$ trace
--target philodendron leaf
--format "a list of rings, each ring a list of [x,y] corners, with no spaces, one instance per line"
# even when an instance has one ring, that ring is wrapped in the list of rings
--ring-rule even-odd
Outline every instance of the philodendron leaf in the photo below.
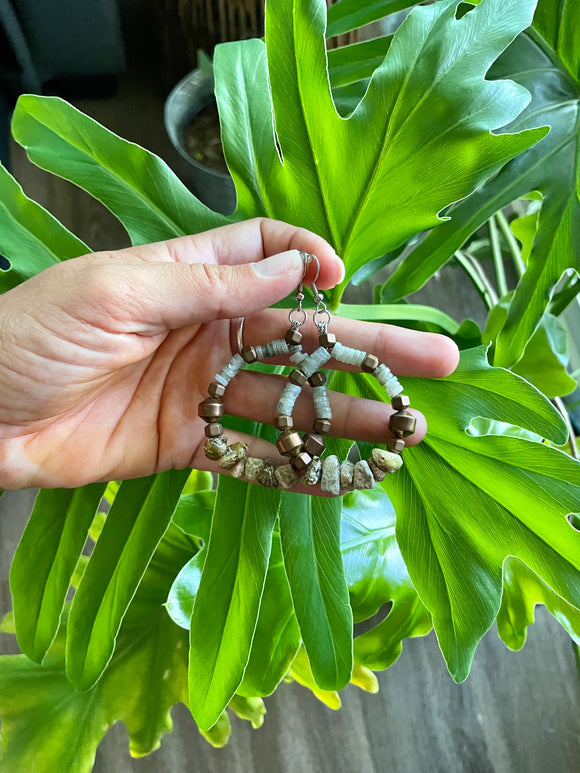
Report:
[[[123,720],[127,728],[132,756],[139,757],[150,753],[159,747],[162,736],[172,730],[171,708],[176,702],[187,702],[187,634],[170,620],[162,604],[177,571],[196,550],[192,540],[174,526],[170,526],[154,555],[126,616],[117,640],[114,656],[100,681],[90,691],[78,692],[66,678],[64,661],[65,647],[65,624],[42,665],[33,663],[23,656],[7,656],[0,658],[0,715],[2,719],[2,770],[6,773],[21,773],[25,771],[61,771],[65,773],[89,773],[93,768],[97,746],[115,721]]]
[[[439,225],[415,249],[389,279],[383,289],[382,301],[392,302],[420,288],[490,216],[513,201],[536,190],[543,198],[538,227],[527,269],[516,290],[504,328],[499,337],[495,362],[507,367],[518,360],[544,313],[554,286],[566,269],[580,270],[580,218],[578,158],[580,133],[580,76],[579,72],[580,52],[580,3],[540,0],[532,27],[525,35],[520,35],[496,63],[491,74],[497,78],[510,78],[528,89],[532,96],[529,106],[509,128],[513,132],[549,124],[551,131],[545,139],[506,165],[499,174],[478,191],[448,212],[450,220]]]
[[[307,227],[328,239],[346,262],[346,280],[368,261],[389,251],[417,232],[437,224],[440,209],[472,192],[510,159],[545,135],[545,130],[497,136],[490,131],[512,121],[530,99],[525,89],[507,81],[490,83],[482,78],[497,56],[531,20],[535,0],[486,0],[460,20],[455,18],[456,1],[447,0],[414,9],[396,33],[382,64],[376,68],[362,102],[347,120],[338,115],[332,99],[326,60],[324,5],[316,0],[281,0],[268,6],[266,25],[267,77],[263,53],[255,40],[228,44],[218,50],[215,65],[216,92],[223,110],[222,132],[225,154],[244,188],[244,210],[259,212]],[[239,115],[245,129],[230,125],[233,115]],[[275,136],[271,124],[271,110],[274,114]]]
[[[207,730],[216,722],[241,683],[249,657],[268,568],[274,525],[277,517],[280,492],[249,484],[222,475],[218,485],[209,543],[191,619],[189,669],[189,707],[200,728]]]
[[[25,147],[30,160],[42,168],[72,182],[85,190],[111,210],[126,228],[134,244],[142,244],[198,232],[226,224],[232,220],[210,210],[195,197],[160,158],[140,146],[122,139],[60,98],[26,95],[19,98],[13,117],[12,128],[14,138]]]
[[[487,365],[484,346],[462,352],[460,365],[452,376],[439,380],[405,379],[405,390],[414,405],[426,415],[429,430],[422,444],[405,450],[405,466],[395,475],[388,476],[384,484],[397,512],[396,538],[412,581],[423,603],[431,613],[438,639],[452,676],[459,681],[467,676],[477,643],[490,627],[500,607],[503,563],[507,556],[517,556],[570,605],[580,606],[580,534],[572,529],[565,516],[577,510],[580,497],[580,464],[560,451],[541,443],[506,435],[470,434],[470,423],[479,417],[499,420],[539,434],[556,444],[565,443],[567,429],[547,400],[529,384],[508,371]],[[384,396],[376,384],[339,373],[333,385],[380,399]]]
[[[380,19],[388,15],[411,7],[417,4],[411,0],[369,0],[365,3],[358,0],[340,0],[329,8],[328,13],[327,38],[343,34]]]
[[[90,252],[89,248],[69,231],[41,206],[25,196],[21,187],[0,163],[0,253],[10,261],[11,267],[7,270],[0,269],[0,293],[7,291],[18,284],[61,260],[79,256]]]

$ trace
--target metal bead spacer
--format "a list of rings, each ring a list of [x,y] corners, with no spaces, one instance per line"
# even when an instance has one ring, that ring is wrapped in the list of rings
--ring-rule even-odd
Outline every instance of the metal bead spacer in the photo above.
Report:
[[[223,385],[216,382],[211,382],[208,387],[208,394],[213,397],[217,397],[220,398],[224,396],[225,392],[225,388]]]
[[[295,345],[299,345],[301,342],[303,337],[301,333],[297,330],[291,327],[286,333],[285,338],[285,342],[290,346]]]
[[[405,448],[405,442],[400,438],[390,438],[386,440],[386,445],[389,451],[396,453],[401,453]]]
[[[290,460],[290,464],[294,467],[295,470],[299,472],[304,471],[308,467],[312,460],[311,456],[305,451],[301,451]]]
[[[413,434],[416,428],[416,418],[409,412],[405,410],[401,410],[391,416],[389,423],[389,428],[396,436],[403,437],[407,437]]]
[[[315,387],[323,386],[326,382],[326,377],[324,373],[317,371],[308,379],[310,386]]]
[[[292,457],[298,455],[303,449],[303,442],[299,433],[292,430],[286,430],[279,435],[276,445],[279,451],[283,455]]]
[[[379,358],[372,354],[367,354],[362,363],[361,366],[362,371],[366,372],[371,373],[378,367],[379,363]]]
[[[336,343],[336,336],[331,333],[324,333],[319,336],[319,346],[323,347],[330,350],[333,348]]]
[[[241,355],[245,362],[250,364],[257,361],[257,354],[256,349],[252,346],[248,345],[243,347],[241,351]]]
[[[274,423],[276,428],[280,430],[285,430],[292,429],[293,425],[293,417],[285,415],[281,415],[276,417]]]
[[[199,403],[198,410],[198,415],[208,423],[216,423],[221,419],[224,413],[224,408],[220,398],[214,397],[209,397]]]
[[[288,380],[292,383],[300,387],[302,387],[306,383],[307,377],[302,371],[298,369],[294,369],[288,376]]]
[[[393,397],[391,401],[391,406],[397,411],[401,411],[409,407],[410,407],[410,399],[407,395],[401,394]]]
[[[317,418],[314,422],[313,426],[314,432],[321,434],[325,434],[329,431],[331,426],[331,422],[329,419],[321,418]]]
[[[305,433],[303,436],[304,446],[304,450],[313,457],[322,455],[326,447],[323,439],[321,435],[317,434]]]
[[[211,438],[215,438],[220,437],[223,433],[223,426],[219,423],[209,423],[205,428],[205,433],[206,437]]]

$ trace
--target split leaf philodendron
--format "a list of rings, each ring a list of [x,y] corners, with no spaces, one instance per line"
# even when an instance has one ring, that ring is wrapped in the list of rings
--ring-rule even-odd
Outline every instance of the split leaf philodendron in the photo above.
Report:
[[[59,98],[23,96],[14,111],[13,134],[35,164],[85,189],[118,216],[135,244],[175,237],[256,216],[269,216],[309,228],[327,238],[346,262],[346,281],[329,295],[336,308],[351,277],[367,278],[396,257],[399,266],[375,293],[377,305],[340,304],[345,316],[445,332],[465,348],[456,374],[441,380],[405,379],[405,390],[427,418],[429,431],[422,445],[405,450],[405,467],[372,492],[356,492],[334,500],[277,491],[222,477],[216,489],[207,473],[172,471],[140,480],[40,493],[10,571],[15,614],[6,617],[1,630],[16,633],[23,655],[0,658],[3,770],[90,771],[98,744],[113,721],[125,721],[133,755],[149,754],[171,728],[170,709],[176,702],[186,702],[206,739],[220,747],[230,735],[228,710],[261,725],[265,698],[285,679],[295,679],[335,709],[341,704],[338,691],[350,681],[375,692],[374,670],[386,669],[399,657],[404,639],[434,630],[454,679],[467,677],[476,646],[494,621],[509,648],[522,647],[536,604],[543,603],[576,641],[580,638],[580,536],[566,518],[580,509],[580,464],[557,447],[566,444],[566,426],[547,398],[571,390],[564,329],[549,298],[564,269],[578,269],[580,218],[576,164],[580,53],[578,4],[528,0],[483,0],[472,5],[445,0],[414,8],[394,34],[327,52],[325,39],[416,5],[404,0],[340,0],[328,13],[320,0],[279,0],[267,4],[266,39],[223,44],[215,51],[214,74],[225,156],[236,187],[238,207],[230,217],[214,213],[194,197],[161,159],[118,137]],[[462,249],[470,253],[472,235],[502,208],[533,190],[541,194],[541,212],[513,229],[526,244],[517,256],[525,270],[516,287],[491,309],[485,341],[471,320],[460,325],[442,310],[400,302]],[[90,249],[25,194],[7,171],[0,167],[0,250],[12,266],[0,274],[0,290],[7,290],[53,264],[85,253]],[[366,375],[333,374],[332,389],[384,400]],[[386,604],[392,605],[386,618],[352,640],[353,622],[367,620]],[[351,443],[330,439],[329,450],[344,457]],[[269,427],[246,423],[245,430],[268,437]],[[89,535],[97,542],[90,556],[82,553]],[[518,249],[505,231],[504,251]],[[98,512],[104,494],[109,513]]]

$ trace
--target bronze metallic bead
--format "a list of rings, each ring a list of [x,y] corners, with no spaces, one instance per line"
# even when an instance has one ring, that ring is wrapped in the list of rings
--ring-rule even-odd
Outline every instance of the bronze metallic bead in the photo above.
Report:
[[[214,423],[219,422],[224,413],[224,408],[220,399],[215,397],[209,397],[199,403],[198,410],[198,415],[209,423]]]
[[[205,428],[205,433],[206,437],[211,438],[215,438],[220,437],[223,433],[223,426],[219,423],[209,423]]]
[[[257,356],[256,349],[252,346],[248,345],[243,347],[241,351],[241,355],[246,363],[253,363],[257,361]]]
[[[307,379],[306,375],[298,369],[293,369],[287,379],[292,383],[300,387],[304,385]]]
[[[326,447],[323,439],[321,435],[317,434],[306,433],[303,435],[304,449],[311,457],[321,456]]]
[[[292,430],[286,430],[280,434],[276,443],[278,449],[281,454],[285,456],[294,456],[300,453],[303,449],[303,442],[299,433]]]
[[[406,395],[397,395],[392,398],[391,403],[392,407],[397,411],[404,410],[410,406],[410,398]]]
[[[372,354],[367,354],[362,363],[361,366],[362,371],[366,372],[371,373],[378,367],[379,363],[379,358]]]
[[[225,386],[216,382],[211,382],[208,387],[208,392],[210,396],[220,398],[224,396],[225,392]]]
[[[291,416],[281,415],[276,417],[274,423],[276,428],[280,430],[285,430],[292,429],[293,425],[293,419]]]
[[[396,453],[401,453],[405,448],[405,442],[400,438],[390,438],[386,441],[386,445],[389,451]]]
[[[327,349],[332,349],[336,343],[336,336],[331,333],[324,333],[319,336],[319,346],[323,347]]]
[[[310,386],[315,387],[323,386],[326,382],[326,377],[324,373],[317,371],[308,379]]]
[[[407,437],[413,434],[416,428],[416,418],[409,412],[405,410],[401,410],[391,416],[389,423],[389,428],[396,436],[403,437]]]
[[[290,464],[294,467],[295,470],[299,472],[304,471],[308,467],[312,460],[311,456],[305,451],[301,451],[290,460]]]
[[[303,337],[301,333],[296,329],[290,328],[286,333],[285,338],[285,342],[290,346],[295,346],[301,343]]]
[[[326,434],[330,430],[331,424],[331,420],[324,418],[317,418],[314,422],[313,426],[314,432],[321,434]]]

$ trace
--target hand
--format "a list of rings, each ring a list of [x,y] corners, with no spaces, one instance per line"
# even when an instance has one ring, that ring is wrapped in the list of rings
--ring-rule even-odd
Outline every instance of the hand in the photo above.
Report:
[[[324,240],[308,231],[275,221],[257,219],[193,236],[109,253],[96,253],[57,264],[0,297],[0,488],[15,489],[31,486],[74,487],[94,481],[137,477],[172,468],[218,469],[203,453],[205,423],[197,417],[197,407],[214,375],[231,358],[230,319],[245,315],[244,343],[257,344],[285,335],[288,313],[266,308],[294,291],[304,270],[297,249],[317,254],[320,264],[319,289],[331,288],[342,279],[342,262]],[[343,343],[373,352],[397,374],[434,377],[450,374],[457,364],[457,348],[444,336],[334,318],[331,329]],[[388,433],[389,405],[332,393],[333,435],[383,443]],[[224,400],[226,413],[272,423],[281,388],[280,378],[246,371],[239,374]],[[313,418],[311,403],[305,394],[293,411],[297,429],[310,429]],[[248,441],[251,455],[280,458],[266,441],[228,433],[228,438]],[[427,428],[421,415],[412,442],[420,442]]]

